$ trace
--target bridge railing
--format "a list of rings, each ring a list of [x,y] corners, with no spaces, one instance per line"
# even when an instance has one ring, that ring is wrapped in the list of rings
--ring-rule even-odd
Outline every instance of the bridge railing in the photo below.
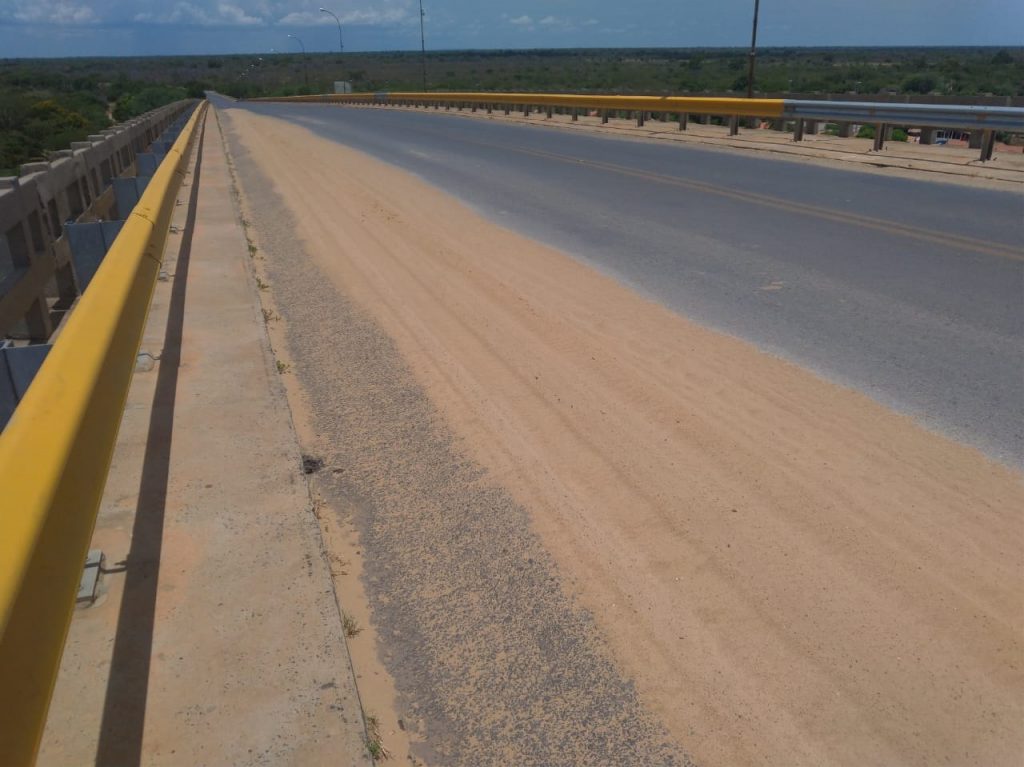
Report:
[[[580,94],[502,93],[465,92],[454,93],[378,92],[353,94],[329,94],[255,99],[259,101],[275,101],[433,107],[438,108],[503,109],[506,115],[513,109],[521,109],[526,116],[533,110],[544,110],[550,118],[555,110],[569,111],[575,120],[581,111],[596,111],[604,122],[621,113],[634,116],[641,127],[651,115],[675,115],[681,130],[686,130],[690,116],[717,116],[729,118],[730,134],[738,133],[739,118],[766,118],[782,129],[793,125],[794,140],[800,141],[806,132],[814,132],[820,122],[832,122],[838,125],[840,136],[850,136],[853,124],[866,124],[875,126],[874,150],[881,150],[893,126],[922,127],[923,144],[928,142],[936,129],[951,128],[971,133],[971,145],[981,150],[981,160],[992,158],[996,132],[1024,133],[1024,107],[982,106],[776,99],[715,98],[660,96],[612,96]]]
[[[32,765],[37,753],[71,617],[153,291],[159,271],[177,193],[185,174],[190,143],[202,124],[206,106],[204,102],[194,112],[156,170],[63,327],[34,380],[0,436],[0,678],[4,687],[0,702],[0,762],[12,765]]]
[[[66,308],[81,292],[72,264],[66,233],[66,224],[73,221],[107,219],[116,205],[112,182],[135,166],[137,156],[145,151],[170,124],[196,102],[182,101],[157,109],[88,137],[87,141],[73,143],[70,149],[57,152],[51,161],[30,163],[20,167],[20,176],[0,178],[0,338],[13,337],[45,342],[54,330],[55,309]]]

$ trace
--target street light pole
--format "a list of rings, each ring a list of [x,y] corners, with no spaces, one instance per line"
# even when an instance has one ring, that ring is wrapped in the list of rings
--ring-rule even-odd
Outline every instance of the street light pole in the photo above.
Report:
[[[339,53],[343,53],[342,28],[340,20],[336,14],[325,8],[321,7],[319,11],[330,15],[334,18],[337,23],[339,34]]]
[[[425,48],[425,44],[424,21],[425,13],[422,0],[419,1],[421,36],[421,53],[422,79],[423,92],[427,92],[427,72]]]
[[[303,58],[304,78],[304,84],[308,87],[308,63],[306,55],[306,51],[303,43],[300,38],[292,34],[288,34],[287,37],[294,39],[298,42],[302,51]]]
[[[754,90],[755,58],[756,60],[756,46],[759,6],[759,0],[755,0],[753,22],[751,47],[749,55],[747,98],[753,98]]]

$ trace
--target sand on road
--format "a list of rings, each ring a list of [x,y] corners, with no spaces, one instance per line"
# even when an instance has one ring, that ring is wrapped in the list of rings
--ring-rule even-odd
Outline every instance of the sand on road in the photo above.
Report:
[[[562,588],[593,616],[593,630],[645,707],[699,764],[1018,764],[1024,747],[1022,560],[1024,492],[1020,475],[855,393],[668,311],[571,257],[501,228],[414,177],[286,122],[234,109],[227,113],[236,139],[283,199],[309,261],[328,289],[369,316],[389,337],[468,457],[527,510],[530,525],[556,565]]]

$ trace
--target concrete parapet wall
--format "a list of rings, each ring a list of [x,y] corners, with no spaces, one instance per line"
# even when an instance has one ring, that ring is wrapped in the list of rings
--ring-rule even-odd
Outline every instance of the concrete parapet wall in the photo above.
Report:
[[[194,102],[180,101],[115,126],[54,154],[52,161],[30,163],[22,166],[18,177],[0,177],[0,337],[27,338],[36,341],[47,340],[54,330],[51,304],[68,306],[79,293],[64,235],[65,224],[85,218],[96,219],[110,218],[114,205],[110,189],[113,178],[131,174],[137,154],[143,151]],[[117,211],[122,218],[128,211]]]

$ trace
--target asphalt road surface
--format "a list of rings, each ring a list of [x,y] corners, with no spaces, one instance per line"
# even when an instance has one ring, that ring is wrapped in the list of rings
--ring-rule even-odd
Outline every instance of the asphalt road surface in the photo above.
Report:
[[[939,431],[1019,467],[1024,450],[1021,389],[1024,355],[1020,342],[1024,318],[1024,196],[1016,194],[917,181],[699,148],[670,146],[427,112],[325,106],[251,103],[244,108],[294,122],[324,136],[405,169],[465,201],[493,221],[557,247],[614,276],[675,311],[810,368],[833,381],[853,387]]]

